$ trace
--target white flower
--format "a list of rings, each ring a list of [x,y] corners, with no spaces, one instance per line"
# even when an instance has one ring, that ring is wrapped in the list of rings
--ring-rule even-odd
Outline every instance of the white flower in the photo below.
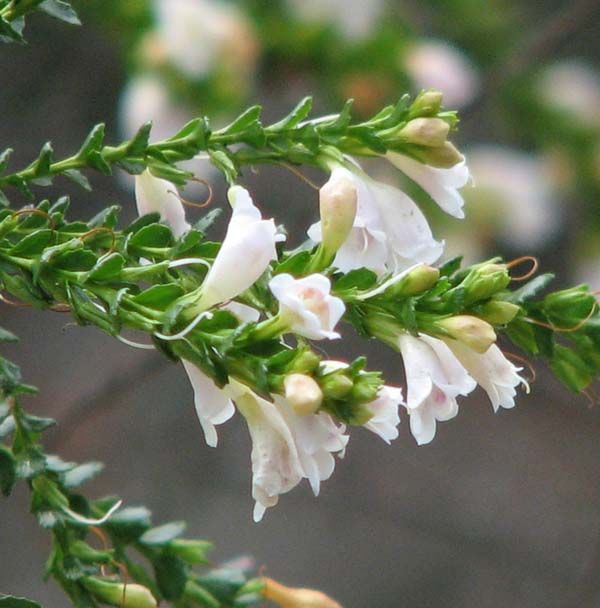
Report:
[[[269,283],[270,289],[280,303],[280,315],[287,325],[288,329],[299,335],[315,340],[327,338],[331,339],[340,338],[339,334],[333,330],[345,311],[345,306],[342,300],[330,295],[331,284],[328,278],[320,274],[313,274],[298,280],[288,274],[278,274]]]
[[[436,421],[446,421],[456,416],[458,412],[457,396],[469,394],[476,387],[476,383],[446,344],[441,340],[425,335],[415,337],[409,334],[400,334],[398,341],[404,363],[407,381],[407,393],[406,408],[410,415],[410,429],[418,444],[422,445],[432,441],[436,431]]]
[[[523,368],[518,368],[511,363],[497,346],[493,345],[483,354],[478,353],[457,341],[448,339],[447,345],[473,378],[487,393],[495,412],[500,408],[513,408],[515,405],[516,387],[522,384],[528,389],[527,383],[518,373]]]
[[[493,226],[501,239],[516,249],[541,247],[556,235],[563,223],[563,213],[552,163],[542,157],[537,157],[522,151],[501,146],[482,145],[469,149],[469,166],[474,180],[474,188],[468,190],[468,199],[471,213],[487,226]]]
[[[253,285],[277,256],[275,244],[284,238],[277,231],[273,220],[263,220],[260,212],[253,203],[248,191],[239,186],[234,186],[229,189],[228,197],[233,208],[233,212],[225,238],[202,287],[203,291],[199,306],[206,309],[237,296]]]
[[[371,34],[385,7],[385,0],[287,0],[287,4],[299,19],[310,22],[329,22],[337,25],[342,33],[350,39],[355,40],[364,38]]]
[[[470,179],[469,171],[464,160],[450,168],[439,168],[428,165],[401,154],[389,151],[386,155],[389,161],[415,182],[447,213],[457,218],[465,218],[463,209],[464,201],[458,190],[466,185]]]
[[[224,391],[216,386],[213,381],[191,362],[183,361],[183,364],[193,388],[196,412],[205,435],[206,444],[212,447],[216,447],[218,442],[215,426],[223,423],[230,419],[235,413],[235,408],[231,400]]]
[[[210,0],[156,0],[157,32],[165,54],[170,62],[188,77],[195,79],[204,78],[219,65],[224,63],[242,77],[251,73],[256,56],[256,40],[243,13],[235,6]]]
[[[537,91],[544,103],[553,108],[571,115],[583,125],[595,127],[600,126],[600,73],[590,65],[576,60],[566,60],[550,66],[544,70],[537,83]]]
[[[296,413],[287,400],[275,395],[274,400],[292,432],[303,470],[303,476],[308,479],[315,496],[319,495],[321,481],[329,479],[334,471],[335,461],[333,454],[337,453],[340,458],[344,455],[345,449],[349,440],[349,436],[344,434],[345,426],[336,424],[328,413],[322,412],[305,415]]]
[[[177,194],[176,186],[170,182],[153,176],[150,171],[147,169],[135,178],[135,191],[138,214],[143,215],[156,212],[160,214],[161,219],[170,226],[175,236],[179,237],[191,228],[190,224],[185,220],[185,210]]]
[[[370,269],[379,274],[390,272],[396,273],[419,262],[430,264],[436,261],[442,253],[444,244],[434,240],[426,218],[414,202],[403,192],[397,188],[372,180],[358,169],[354,171],[338,166],[332,170],[332,179],[351,179],[355,185],[358,193],[358,207],[353,227],[347,240],[340,248],[332,264],[343,272],[362,267]],[[320,221],[309,229],[308,234],[313,241],[318,242],[322,239]]]
[[[414,83],[416,92],[423,89],[435,89],[443,92],[446,102],[449,107],[461,108],[471,102],[479,90],[479,77],[473,65],[462,51],[444,41],[430,40],[425,40],[409,46],[406,53],[401,59],[402,65]]]
[[[400,419],[398,411],[399,405],[403,403],[402,390],[399,388],[388,386],[383,386],[379,391],[377,398],[366,406],[373,414],[372,418],[363,426],[380,437],[388,444],[393,440],[397,438],[399,434],[397,427],[400,423]]]

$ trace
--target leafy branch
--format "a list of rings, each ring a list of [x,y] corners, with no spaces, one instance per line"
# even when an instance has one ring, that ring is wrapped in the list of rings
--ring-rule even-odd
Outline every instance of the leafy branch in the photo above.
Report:
[[[440,111],[441,96],[424,92],[411,103],[407,94],[396,105],[387,107],[369,120],[355,122],[351,115],[352,101],[348,102],[340,113],[329,117],[307,120],[313,105],[310,97],[305,98],[284,118],[270,126],[263,126],[260,119],[261,106],[254,106],[245,111],[229,125],[213,132],[208,117],[198,118],[191,121],[172,137],[150,144],[151,123],[144,125],[133,138],[114,146],[105,145],[105,128],[102,123],[94,127],[76,154],[56,162],[51,142],[43,146],[38,157],[22,170],[2,175],[6,171],[12,149],[0,153],[0,200],[7,204],[6,197],[1,190],[11,185],[32,199],[30,184],[49,186],[57,175],[63,175],[89,190],[89,183],[80,170],[92,169],[109,176],[115,165],[132,174],[138,174],[147,168],[156,176],[182,185],[194,175],[177,167],[176,163],[204,154],[222,171],[230,183],[234,182],[244,166],[260,163],[286,163],[325,166],[328,156],[352,155],[369,156],[384,154],[389,150],[398,151],[422,159],[454,164],[460,156],[450,144],[442,149],[414,142],[404,129],[410,120],[436,116],[454,128],[457,122],[456,113]]]

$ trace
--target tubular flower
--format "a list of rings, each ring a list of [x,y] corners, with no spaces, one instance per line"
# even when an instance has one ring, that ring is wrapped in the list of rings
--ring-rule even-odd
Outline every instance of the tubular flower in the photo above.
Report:
[[[202,285],[202,295],[198,306],[207,309],[217,304],[233,298],[252,286],[267,269],[271,261],[277,258],[275,244],[285,238],[278,234],[273,220],[263,220],[259,210],[253,203],[248,191],[239,186],[234,186],[229,189],[228,198],[234,210],[224,239],[218,254]]]
[[[485,353],[481,354],[455,340],[447,340],[447,344],[453,353],[478,384],[486,391],[495,412],[501,407],[509,409],[515,406],[516,387],[523,384],[528,391],[528,383],[518,374],[523,369],[517,367],[510,362],[496,345],[492,345]]]
[[[399,412],[398,414],[399,405],[404,403],[401,389],[389,386],[383,386],[378,393],[377,399],[364,406],[373,413],[371,419],[364,425],[367,429],[376,434],[389,444],[393,440],[397,439],[399,433],[397,428],[400,422]]]
[[[282,323],[290,330],[301,336],[314,340],[339,338],[340,334],[333,330],[344,313],[345,305],[341,299],[330,295],[331,284],[328,278],[320,274],[313,274],[301,279],[296,279],[288,274],[278,274],[269,283],[269,287],[281,305],[279,315]]]
[[[151,213],[159,213],[162,220],[170,226],[175,236],[179,237],[191,228],[190,224],[186,221],[184,207],[177,195],[175,185],[168,181],[153,176],[150,171],[147,169],[135,178],[135,190],[137,209],[140,216]]]
[[[338,165],[332,171],[332,179],[343,179],[352,180],[358,193],[358,206],[352,230],[345,242],[339,249],[333,262],[334,266],[345,272],[362,267],[368,268],[379,274],[387,272],[397,272],[407,268],[418,262],[430,264],[436,261],[443,252],[443,244],[434,240],[426,218],[414,202],[402,191],[394,187],[372,180],[357,167],[352,171]],[[307,233],[314,242],[322,242],[322,228],[320,222],[312,226]]]
[[[428,165],[401,154],[389,151],[386,156],[390,162],[415,182],[439,205],[442,210],[454,217],[462,219],[465,215],[463,209],[464,201],[458,190],[466,185],[470,178],[469,172],[464,159],[449,168],[441,168]]]
[[[218,388],[210,378],[191,362],[183,361],[183,364],[193,388],[196,412],[205,435],[206,444],[212,447],[216,447],[218,442],[215,426],[223,423],[230,419],[235,413],[235,408],[232,401],[223,390]]]
[[[406,407],[409,414],[411,431],[419,445],[430,443],[434,438],[436,430],[436,421],[446,421],[456,416],[458,412],[457,396],[461,395],[465,396],[474,390],[476,383],[447,345],[441,340],[425,335],[415,337],[406,333],[399,336],[398,344],[403,357],[407,382],[407,394]]]

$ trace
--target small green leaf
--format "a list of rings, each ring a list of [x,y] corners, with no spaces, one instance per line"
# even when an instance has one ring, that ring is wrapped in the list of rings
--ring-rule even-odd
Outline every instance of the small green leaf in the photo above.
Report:
[[[185,562],[178,558],[169,554],[163,553],[156,559],[153,562],[156,579],[159,589],[162,594],[167,600],[174,601],[178,600],[183,594],[187,580],[187,568]]]
[[[339,293],[353,290],[364,291],[374,287],[377,282],[377,275],[373,272],[365,268],[361,268],[350,271],[334,282],[334,291]]]
[[[262,109],[260,105],[256,105],[250,107],[239,116],[229,125],[222,131],[228,134],[233,134],[242,132],[250,128],[254,125],[260,125],[259,120],[261,115]]]
[[[216,220],[220,217],[223,212],[223,208],[215,208],[206,214],[199,220],[194,224],[193,229],[201,233],[205,233],[208,228],[213,225]]]
[[[536,277],[512,293],[506,300],[515,304],[522,304],[530,300],[536,296],[554,279],[554,274],[548,273]]]
[[[63,0],[45,0],[39,5],[39,9],[45,12],[55,18],[73,25],[82,25],[75,11],[69,3]]]
[[[33,256],[41,254],[45,248],[49,246],[53,240],[54,236],[54,232],[49,229],[42,229],[29,234],[23,238],[13,247],[9,251],[10,255],[21,257]]]
[[[128,507],[118,511],[111,517],[105,526],[125,541],[132,541],[138,538],[151,526],[150,515],[150,511],[145,507]],[[109,507],[113,505],[114,501],[109,503]]]
[[[102,151],[105,134],[105,126],[102,122],[93,127],[83,143],[77,155],[78,158],[87,160],[92,153]]]
[[[6,498],[10,495],[16,482],[16,464],[15,459],[11,451],[0,443],[0,491]]]
[[[63,477],[63,483],[65,487],[70,489],[75,488],[90,480],[103,470],[104,466],[101,462],[88,462],[74,468],[65,473]]]
[[[103,227],[111,229],[114,229],[118,222],[119,214],[121,210],[121,207],[117,205],[113,205],[104,209],[92,218],[88,223],[90,227]]]
[[[288,115],[281,120],[269,126],[266,130],[272,132],[286,131],[294,128],[301,122],[307,118],[312,109],[313,101],[312,97],[304,97]]]
[[[132,249],[161,248],[170,247],[173,243],[173,237],[169,228],[162,224],[150,224],[137,231],[131,238],[128,243],[128,249]]]
[[[184,290],[179,285],[173,284],[162,284],[158,285],[154,285],[133,298],[136,303],[157,310],[163,310],[184,294]]]
[[[87,177],[80,171],[76,169],[70,169],[61,173],[73,182],[80,186],[80,187],[86,191],[91,192],[92,188],[90,183]]]
[[[173,540],[182,534],[186,527],[185,522],[172,522],[151,529],[147,531],[140,537],[139,542],[146,545],[155,546],[161,546],[166,544]]]
[[[18,342],[18,339],[19,340],[17,336],[11,332],[5,329],[0,327],[0,342]],[[1,411],[0,414],[1,416]]]
[[[27,414],[22,416],[21,421],[24,427],[29,431],[37,433],[42,432],[51,427],[57,424],[55,420],[50,418],[43,417],[39,417],[31,414]]]
[[[144,156],[149,143],[149,139],[152,127],[152,122],[146,122],[137,132],[128,144],[127,149],[128,156],[139,157]]]
[[[239,590],[246,582],[245,576],[241,570],[227,569],[224,568],[212,571],[198,578],[198,583],[204,587],[222,603],[227,604],[231,602]]]
[[[161,218],[159,213],[150,213],[135,219],[129,226],[124,229],[124,234],[128,234],[130,233],[135,234],[144,227],[148,225],[158,223]]]
[[[111,253],[100,258],[90,272],[88,276],[88,280],[99,281],[104,281],[117,278],[121,273],[125,264],[125,259],[120,253]]]
[[[13,148],[8,148],[6,149],[0,153],[0,173],[4,172],[8,165],[9,160],[13,152]]]
[[[42,608],[41,604],[32,600],[20,597],[10,596],[2,596],[0,599],[0,608]]]

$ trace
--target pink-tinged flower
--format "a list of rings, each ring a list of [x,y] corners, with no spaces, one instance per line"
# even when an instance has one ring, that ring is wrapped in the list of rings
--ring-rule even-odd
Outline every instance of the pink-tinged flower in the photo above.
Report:
[[[457,396],[469,394],[476,387],[476,383],[447,345],[441,340],[425,335],[415,337],[407,333],[399,335],[398,344],[404,361],[407,383],[407,392],[406,407],[409,414],[411,431],[419,445],[430,443],[434,438],[436,430],[436,421],[446,421],[456,416],[458,412]]]
[[[399,436],[398,427],[400,420],[398,409],[400,405],[404,403],[401,389],[389,386],[383,386],[379,391],[377,399],[364,406],[372,412],[372,418],[364,425],[367,429],[376,434],[389,444]]]
[[[345,311],[345,305],[340,298],[330,295],[331,284],[328,278],[320,274],[314,274],[297,280],[289,274],[278,274],[269,283],[270,289],[281,305],[279,315],[282,323],[291,331],[297,334],[313,340],[339,338],[340,334],[334,331],[336,325],[341,318]]]
[[[235,406],[224,390],[217,387],[212,380],[191,362],[183,361],[183,364],[193,388],[196,412],[204,433],[206,442],[211,447],[216,447],[218,442],[217,432],[215,426],[222,424],[229,420],[235,414]]]
[[[344,272],[363,267],[370,269],[379,274],[387,272],[397,273],[419,262],[430,264],[436,261],[443,252],[443,244],[434,240],[431,230],[424,215],[410,197],[397,188],[371,179],[357,167],[351,170],[338,166],[332,170],[331,180],[349,180],[353,182],[358,194],[358,206],[352,229],[343,245],[339,248],[332,265]],[[322,227],[320,222],[312,226],[307,233],[314,242],[322,242]]]
[[[464,160],[449,168],[440,168],[427,165],[407,156],[394,152],[388,152],[386,156],[390,162],[420,186],[445,212],[454,217],[462,219],[465,215],[463,209],[464,201],[458,190],[469,183],[470,173]]]
[[[259,210],[254,204],[247,190],[239,186],[234,186],[229,189],[228,197],[233,208],[233,212],[224,241],[202,285],[202,295],[198,306],[207,309],[219,303],[232,299],[251,287],[266,270],[272,260],[277,259],[276,243],[285,238],[278,234],[273,220],[263,220]]]
[[[177,194],[176,186],[170,182],[153,176],[149,170],[146,170],[135,178],[135,189],[137,208],[139,215],[144,215],[152,213],[159,213],[162,220],[170,226],[174,235],[179,237],[191,228],[185,217],[185,210]]]
[[[515,406],[516,387],[523,384],[527,391],[529,388],[527,382],[519,373],[522,369],[517,367],[510,362],[496,345],[492,345],[485,353],[481,354],[476,352],[467,346],[455,340],[447,340],[447,344],[453,353],[468,372],[486,392],[496,413],[500,407],[509,409]]]

